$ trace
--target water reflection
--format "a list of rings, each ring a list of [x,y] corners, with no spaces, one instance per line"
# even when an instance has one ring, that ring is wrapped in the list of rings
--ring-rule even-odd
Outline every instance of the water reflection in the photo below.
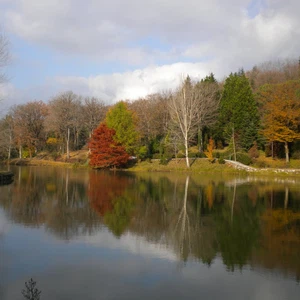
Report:
[[[45,173],[45,169],[30,167],[23,167],[18,169],[15,177],[15,181],[11,186],[2,187],[2,197],[0,203],[1,206],[12,221],[18,223],[31,227],[39,227],[43,225],[48,230],[64,240],[69,240],[81,234],[92,234],[99,226],[99,220],[96,213],[88,204],[88,200],[86,192],[86,185],[88,181],[88,174],[81,172],[74,172],[68,169],[61,169],[49,168]]]
[[[242,270],[246,267],[268,270],[287,276],[292,276],[299,281],[300,275],[300,186],[296,179],[292,181],[276,180],[260,180],[250,177],[226,179],[198,176],[145,174],[109,173],[84,170],[76,170],[52,168],[47,169],[22,167],[15,170],[15,181],[12,185],[1,187],[1,195],[0,206],[10,220],[23,226],[41,228],[60,239],[69,241],[82,236],[93,236],[107,228],[118,239],[130,235],[145,240],[151,245],[155,244],[175,255],[178,261],[185,263],[196,260],[210,267],[219,256],[228,271]]]

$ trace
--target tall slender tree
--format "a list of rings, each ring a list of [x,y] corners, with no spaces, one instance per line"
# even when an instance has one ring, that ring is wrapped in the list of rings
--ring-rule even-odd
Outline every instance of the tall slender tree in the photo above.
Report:
[[[216,86],[207,82],[200,83],[195,86],[188,75],[176,92],[171,95],[169,103],[169,108],[171,120],[170,125],[170,129],[180,132],[181,139],[185,149],[186,164],[189,169],[190,165],[188,155],[188,151],[191,141],[193,140],[198,129],[214,120],[218,107],[218,102],[216,96]]]

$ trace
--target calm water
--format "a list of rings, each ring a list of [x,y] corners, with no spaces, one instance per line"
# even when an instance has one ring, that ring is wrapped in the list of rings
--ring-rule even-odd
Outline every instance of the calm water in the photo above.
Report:
[[[240,299],[300,299],[300,179],[272,179],[249,177],[220,178],[208,175],[191,176],[171,174],[146,174],[108,173],[85,170],[74,170],[55,168],[22,167],[13,170],[16,178],[13,184],[0,187],[0,300],[23,300],[21,293],[25,282],[32,277],[41,291],[41,300],[68,299],[226,299]]]

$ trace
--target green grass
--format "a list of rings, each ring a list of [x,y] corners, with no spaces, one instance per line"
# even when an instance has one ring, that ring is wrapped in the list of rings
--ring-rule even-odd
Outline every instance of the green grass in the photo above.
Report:
[[[175,159],[170,161],[167,165],[161,165],[159,160],[152,160],[151,162],[145,161],[138,163],[132,167],[127,170],[137,172],[143,171],[152,172],[174,172],[172,171],[181,172],[190,172],[194,173],[205,172],[231,173],[246,173],[243,171],[237,170],[234,168],[224,164],[219,164],[218,162],[214,163],[210,163],[207,159],[190,159],[191,168],[186,168],[186,162],[184,158],[176,160]]]

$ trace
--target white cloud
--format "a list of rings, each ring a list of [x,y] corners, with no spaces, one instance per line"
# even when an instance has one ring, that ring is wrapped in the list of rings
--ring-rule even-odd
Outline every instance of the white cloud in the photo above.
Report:
[[[150,66],[146,68],[123,73],[117,73],[109,75],[101,75],[87,78],[81,77],[57,77],[56,79],[58,84],[66,90],[69,89],[73,90],[79,93],[86,94],[102,98],[105,102],[115,102],[120,100],[135,99],[154,93],[167,91],[175,89],[179,84],[183,76],[189,75],[193,78],[198,80],[206,76],[210,71],[214,72],[217,68],[208,69],[208,65],[204,63],[176,63],[176,64],[160,66]]]
[[[83,241],[89,244],[99,247],[103,247],[111,249],[121,249],[131,253],[140,255],[146,257],[150,257],[161,258],[166,259],[170,261],[176,261],[177,259],[176,254],[170,249],[163,245],[152,243],[147,241],[142,237],[137,236],[129,232],[125,233],[118,239],[111,234],[108,230],[103,230],[95,235],[89,236],[78,237],[77,241],[81,242]]]
[[[247,69],[266,60],[299,56],[300,44],[300,1],[296,0],[279,1],[275,0],[213,0],[209,1],[189,0],[146,0],[142,1],[132,0],[113,0],[106,2],[90,0],[82,1],[60,0],[17,0],[5,1],[1,0],[2,6],[6,9],[0,10],[0,16],[7,31],[32,44],[42,46],[54,50],[62,56],[75,57],[80,60],[81,56],[95,62],[121,64],[137,70],[121,73],[102,75],[100,69],[98,76],[87,77],[73,76],[63,77],[59,74],[46,84],[47,88],[41,95],[44,100],[63,90],[71,90],[103,98],[106,102],[130,98],[136,98],[164,90],[173,89],[178,83],[182,74],[189,74],[193,77],[202,77],[212,71],[220,79],[242,67]],[[27,93],[37,88],[29,87]],[[48,86],[56,86],[52,91]]]

